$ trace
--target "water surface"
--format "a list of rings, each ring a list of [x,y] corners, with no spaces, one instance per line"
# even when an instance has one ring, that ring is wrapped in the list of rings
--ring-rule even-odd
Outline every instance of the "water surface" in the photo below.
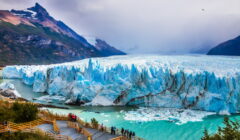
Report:
[[[203,134],[204,127],[208,129],[211,134],[216,131],[218,126],[223,125],[222,123],[224,116],[214,115],[209,116],[203,119],[203,121],[193,122],[189,122],[179,125],[173,122],[166,121],[162,120],[154,121],[147,121],[143,122],[137,121],[126,120],[126,113],[129,111],[133,111],[138,108],[126,107],[87,107],[71,106],[67,106],[71,109],[48,109],[57,113],[64,113],[62,114],[74,113],[81,118],[86,121],[90,121],[90,119],[94,117],[101,123],[107,126],[115,126],[118,128],[122,128],[128,129],[132,131],[135,131],[137,135],[148,140],[195,140],[200,139]],[[40,93],[36,93],[32,92],[32,88],[23,84],[20,80],[2,80],[7,81],[13,83],[20,94],[25,98],[29,100],[45,95],[46,94]],[[233,119],[240,119],[240,115],[231,115],[230,118]],[[63,106],[62,104],[59,105]],[[57,103],[52,103],[55,104]]]

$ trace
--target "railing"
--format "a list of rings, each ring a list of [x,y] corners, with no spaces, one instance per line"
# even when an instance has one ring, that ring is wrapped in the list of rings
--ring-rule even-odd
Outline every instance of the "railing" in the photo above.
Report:
[[[77,121],[80,125],[85,126],[87,124],[83,121],[78,117],[77,116]]]
[[[45,123],[45,121],[41,119],[39,119],[37,120],[25,123],[21,123],[17,124],[12,122],[7,122],[6,125],[0,125],[0,133],[9,132],[7,131],[13,132],[20,131],[25,129],[29,129],[38,125]]]
[[[110,139],[113,140],[127,140],[129,139],[123,136],[119,136],[115,138]]]
[[[68,121],[68,127],[74,128],[80,133],[81,133],[89,139],[87,140],[92,140],[92,134],[89,132],[84,128],[82,127],[85,126],[86,123],[79,118],[77,118],[77,123],[71,122],[69,121],[69,117],[66,115],[54,114],[50,112],[43,110],[41,110],[40,112],[40,116],[41,114],[43,118],[48,118],[50,120],[55,120],[53,119],[57,120]]]
[[[65,115],[54,114],[48,111],[44,110],[39,110],[39,116],[44,118],[45,119],[52,120],[56,119],[57,120],[68,121],[69,119],[69,117]]]
[[[68,127],[73,128],[77,130],[77,132],[81,133],[85,136],[86,136],[88,140],[92,140],[92,134],[89,132],[84,128],[79,126],[78,122],[72,122],[68,121],[67,123]]]
[[[15,131],[20,131],[26,129],[28,129],[34,127],[38,125],[40,125],[44,123],[45,123],[45,121],[41,119],[40,119],[33,121],[29,122],[16,124],[16,123],[11,122],[7,122],[7,126],[8,130]]]
[[[8,132],[7,131],[7,126],[4,125],[0,125],[0,133]]]
[[[49,137],[55,140],[72,140],[72,138],[68,136],[58,134],[54,134],[49,132],[47,132],[39,128],[33,127],[35,128],[27,129],[23,130],[23,132],[39,133],[40,133]]]
[[[56,119],[54,119],[52,123],[53,123],[53,130],[57,133],[59,134],[60,132],[60,130],[56,122]]]
[[[76,122],[81,126],[78,126],[82,128],[82,132],[81,132],[84,136],[88,137],[88,140],[91,140],[92,136],[92,134],[84,128],[82,127],[85,127],[99,130],[101,131],[99,126],[99,124],[97,128],[95,128],[90,124],[92,123],[87,123],[82,120],[78,117],[77,118]],[[45,110],[41,110],[41,113],[45,115],[42,116],[47,116],[49,118],[55,118],[57,120],[69,121],[69,117],[66,115],[54,114],[50,112]],[[118,139],[113,138],[113,140],[127,140],[128,138],[124,136],[121,136],[121,135],[121,133],[119,129],[117,129],[116,134],[116,135],[120,135],[120,136],[116,137]],[[104,127],[104,132],[111,133],[111,128],[107,127]],[[134,136],[134,139],[137,140],[143,140],[143,138],[140,138],[136,136]]]
[[[34,126],[40,125],[46,123],[53,123],[54,130],[55,132],[59,132],[59,129],[56,123],[56,120],[52,122],[51,121],[47,121],[40,119],[37,120],[25,123],[21,123],[17,124],[12,122],[7,122],[7,124],[5,125],[0,125],[0,133],[11,132],[15,132],[19,131],[26,132],[37,133],[37,132],[45,135],[56,140],[72,140],[71,137],[63,135],[55,134],[47,132],[39,128],[38,128]]]

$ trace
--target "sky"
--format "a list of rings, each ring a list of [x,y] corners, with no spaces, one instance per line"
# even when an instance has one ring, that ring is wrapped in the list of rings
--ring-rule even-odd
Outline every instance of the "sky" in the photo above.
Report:
[[[24,9],[32,6],[37,2],[41,5],[56,19],[62,21],[81,35],[89,37],[95,37],[103,39],[113,46],[130,54],[175,54],[198,53],[204,53],[213,47],[227,40],[237,37],[240,33],[240,0],[0,0],[0,9]]]

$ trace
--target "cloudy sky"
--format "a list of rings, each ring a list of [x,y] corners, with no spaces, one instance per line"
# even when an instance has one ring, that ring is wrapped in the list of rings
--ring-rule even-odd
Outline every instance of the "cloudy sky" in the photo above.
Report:
[[[240,0],[0,0],[0,9],[24,9],[33,6],[35,2],[37,2],[47,9],[50,14],[56,19],[64,21],[68,25],[81,35],[86,36],[94,36],[105,40],[112,45],[128,53],[156,53],[161,54],[178,53],[203,52],[220,43],[240,35]]]

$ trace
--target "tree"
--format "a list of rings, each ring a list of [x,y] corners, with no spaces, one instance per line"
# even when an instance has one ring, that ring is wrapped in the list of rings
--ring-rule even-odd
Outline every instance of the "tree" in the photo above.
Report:
[[[206,128],[205,127],[203,134],[204,132],[204,136],[200,139],[203,140],[209,140],[210,138],[210,137]]]
[[[16,102],[15,104],[14,102],[12,109],[15,113],[15,117],[16,115],[14,122],[18,123],[21,122],[26,122],[35,120],[37,117],[38,110],[37,106],[31,103],[20,104]]]
[[[94,118],[91,119],[91,123],[93,127],[93,128],[97,129],[98,127],[98,121]]]
[[[233,121],[228,119],[230,118],[226,117],[225,117],[223,122],[225,126],[221,128],[222,127],[218,127],[218,130],[216,134],[210,135],[209,135],[207,130],[205,128],[204,132],[204,136],[200,139],[203,140],[240,140],[240,125],[239,121]]]

